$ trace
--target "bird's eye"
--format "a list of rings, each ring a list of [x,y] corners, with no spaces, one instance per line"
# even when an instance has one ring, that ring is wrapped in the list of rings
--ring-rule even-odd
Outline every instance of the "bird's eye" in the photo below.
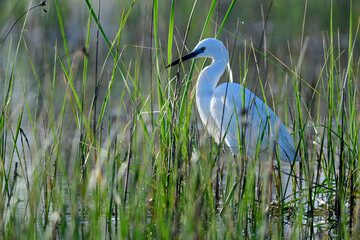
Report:
[[[205,51],[206,47],[201,47],[200,49],[201,51]]]

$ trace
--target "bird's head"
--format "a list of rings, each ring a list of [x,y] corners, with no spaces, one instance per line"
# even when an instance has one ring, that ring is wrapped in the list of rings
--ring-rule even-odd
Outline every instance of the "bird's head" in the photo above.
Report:
[[[177,60],[166,66],[166,68],[170,67],[194,58],[200,58],[207,57],[211,58],[216,61],[224,61],[226,66],[227,65],[229,60],[228,56],[228,52],[223,43],[219,40],[213,38],[209,38],[203,40],[197,44],[193,51]]]

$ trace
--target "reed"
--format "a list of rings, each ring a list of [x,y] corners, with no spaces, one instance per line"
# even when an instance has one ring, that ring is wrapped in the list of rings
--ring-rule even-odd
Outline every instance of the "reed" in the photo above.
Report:
[[[358,172],[360,123],[358,80],[360,76],[358,38],[360,23],[358,4],[350,0],[346,6],[347,19],[338,17],[343,10],[336,1],[325,2],[322,10],[315,3],[278,1],[254,6],[254,1],[172,1],[165,3],[156,0],[109,2],[118,8],[109,9],[118,13],[110,26],[105,1],[57,1],[23,4],[5,3],[4,8],[12,11],[0,10],[1,31],[0,62],[0,190],[0,234],[3,239],[34,239],[131,238],[183,239],[244,238],[264,239],[269,238],[351,238],[359,233]],[[235,80],[252,90],[272,108],[292,132],[301,161],[290,164],[281,162],[273,155],[266,160],[250,159],[241,154],[234,159],[224,145],[217,146],[204,130],[197,115],[194,86],[199,72],[208,62],[200,60],[182,64],[175,70],[164,69],[171,60],[192,49],[198,41],[208,37],[222,38],[230,53]],[[248,37],[251,22],[241,21],[255,12],[262,12],[262,20],[258,19],[255,37]],[[54,37],[36,44],[32,39],[35,27]],[[317,33],[311,34],[314,12],[319,12]],[[76,28],[81,36],[81,45],[74,36],[71,28]],[[70,17],[71,8],[76,8],[80,19]],[[285,8],[293,21],[283,19]],[[244,140],[238,148],[244,149]]]

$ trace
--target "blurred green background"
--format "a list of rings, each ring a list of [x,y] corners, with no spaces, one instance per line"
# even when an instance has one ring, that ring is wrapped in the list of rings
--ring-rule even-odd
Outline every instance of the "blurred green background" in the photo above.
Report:
[[[291,68],[297,64],[301,51],[305,53],[300,74],[309,85],[314,85],[318,77],[324,62],[324,45],[329,38],[331,1],[327,0],[312,1],[294,0],[261,1],[253,0],[245,0],[236,2],[220,38],[228,47],[232,59],[231,63],[235,81],[240,81],[242,76],[239,72],[239,57],[244,49],[244,41],[264,53],[264,46],[281,61]],[[133,8],[125,25],[121,40],[122,60],[126,66],[138,59],[141,66],[140,78],[142,87],[149,90],[150,58],[154,58],[154,51],[149,50],[154,47],[154,40],[151,47],[152,1],[123,1],[103,0],[101,4],[101,10],[100,21],[108,38],[113,39],[119,27],[123,10],[127,11],[133,4]],[[15,86],[19,87],[20,82],[27,87],[30,95],[36,84],[27,57],[31,57],[42,84],[49,84],[49,78],[45,76],[53,66],[55,44],[60,54],[65,54],[54,1],[47,1],[45,7],[35,9],[29,13],[27,22],[25,26],[24,41],[29,49],[27,54],[23,43],[20,47],[15,78]],[[85,42],[89,9],[84,1],[77,0],[73,1],[63,0],[59,1],[68,45],[74,59],[74,64],[80,64],[81,52]],[[2,0],[0,12],[0,39],[4,38],[9,29],[19,16],[31,6],[38,5],[38,1],[6,1]],[[340,42],[335,44],[340,46],[341,51],[347,48],[348,41],[350,1],[333,0],[333,25],[334,33],[339,35]],[[189,52],[197,44],[211,1],[199,0],[196,4],[186,45]],[[181,48],[191,10],[195,1],[175,1],[175,18],[174,40]],[[171,1],[159,1],[159,9],[158,36],[165,66],[168,61],[167,56],[167,38]],[[8,57],[9,46],[14,50],[25,18],[22,18],[11,32],[0,51],[0,87],[4,88],[4,81]],[[269,80],[274,83],[275,92],[277,87],[276,82],[282,80],[289,71],[278,62],[266,65],[266,59],[262,56],[259,61],[263,81]],[[225,14],[231,2],[223,0],[216,4],[216,14],[212,19],[205,37],[214,37]],[[95,52],[96,24],[92,21],[90,46],[87,50],[91,67],[95,64]],[[100,35],[99,62],[104,63],[108,48]],[[352,1],[353,23],[356,24],[360,11],[360,1]],[[104,84],[110,80],[107,72],[112,66],[111,60],[105,64],[102,77]],[[248,81],[253,79],[254,72],[254,62],[250,61],[249,66]],[[60,79],[56,82],[58,91],[64,91],[64,85]],[[256,83],[246,85],[258,95]],[[173,48],[172,58],[178,58],[178,50]],[[262,41],[263,28],[267,15],[265,37]],[[122,81],[117,81],[114,87],[118,88],[122,86]],[[88,90],[92,92],[92,81],[88,81]],[[93,2],[93,7],[97,14],[97,2]],[[9,67],[14,55],[9,55]],[[306,48],[300,49],[307,40]],[[346,52],[341,55],[347,60]],[[359,47],[354,52],[359,55]],[[81,72],[76,75],[81,80]],[[89,75],[94,74],[90,67]],[[347,61],[343,61],[345,67]]]
[[[338,0],[334,1],[325,0],[313,1],[293,0],[261,1],[248,0],[236,2],[219,37],[228,48],[235,82],[241,82],[263,100],[259,80],[264,85],[266,98],[269,105],[284,122],[286,114],[289,122],[293,120],[294,93],[292,84],[299,82],[303,102],[315,119],[320,112],[322,118],[323,109],[311,108],[320,102],[326,104],[326,98],[322,89],[326,89],[326,80],[314,90],[323,70],[329,52],[331,19],[334,35],[335,50],[341,58],[338,74],[342,74],[346,70],[347,62],[350,13],[351,8],[354,36],[360,13],[360,1],[349,1]],[[69,88],[58,58],[54,67],[56,50],[67,66],[66,52],[59,22],[55,1],[46,1],[46,6],[36,8],[21,18],[11,31],[0,50],[0,98],[3,103],[10,77],[14,77],[12,95],[10,103],[10,124],[15,125],[21,108],[27,100],[30,114],[36,117],[35,130],[46,134],[49,123],[46,118],[57,118],[62,110],[63,97]],[[122,71],[126,74],[127,68],[132,78],[136,79],[137,87],[144,97],[152,95],[153,110],[157,111],[157,70],[155,66],[155,48],[152,19],[153,1],[126,1],[103,0],[101,3],[100,22],[108,39],[112,41],[120,27],[122,15],[126,15],[130,11],[121,36],[120,45]],[[97,26],[92,17],[90,28],[90,43],[88,49],[84,49],[90,12],[86,1],[77,0],[73,1],[60,0],[59,5],[72,67],[75,90],[80,94],[82,85],[83,63],[84,54],[88,54],[89,60],[85,92],[84,111],[85,115],[89,114],[95,89],[96,39]],[[198,42],[212,1],[186,1],[174,1],[174,29],[172,59],[178,58],[192,9],[194,9],[185,46],[185,53],[192,50]],[[168,85],[168,75],[164,68],[170,61],[167,57],[167,46],[171,1],[160,1],[158,11],[158,52],[162,61],[159,67],[163,90]],[[134,104],[129,95],[125,92],[121,112],[118,112],[120,99],[125,85],[124,80],[116,70],[111,98],[110,115],[114,119],[120,116],[120,128],[126,127],[131,118],[130,113]],[[2,1],[0,11],[0,40],[4,38],[18,18],[29,8],[40,3],[37,1]],[[109,49],[100,33],[99,40],[98,73],[100,83],[98,101],[102,102],[112,75],[114,57],[107,57]],[[64,104],[66,124],[62,136],[67,140],[62,146],[65,152],[70,154],[71,145],[77,139],[76,122],[71,103]],[[205,37],[215,37],[232,1],[221,0],[216,3],[215,12],[212,16]],[[26,130],[31,128],[28,112],[24,112],[22,128]],[[291,119],[285,109],[284,102],[285,90],[290,90],[286,93]],[[251,45],[257,50],[257,63],[259,67],[258,74]],[[353,59],[358,59],[360,49],[355,47]],[[51,103],[51,90],[54,77],[54,99]],[[98,2],[94,1],[92,6],[98,14]],[[18,46],[18,40],[24,27],[23,39]],[[185,72],[180,72],[184,77],[190,63],[185,63]],[[127,82],[130,89],[135,89],[128,77]],[[52,102],[52,113],[47,112]],[[301,82],[293,72],[302,77]],[[14,67],[14,76],[9,75]],[[24,26],[25,17],[29,18]]]

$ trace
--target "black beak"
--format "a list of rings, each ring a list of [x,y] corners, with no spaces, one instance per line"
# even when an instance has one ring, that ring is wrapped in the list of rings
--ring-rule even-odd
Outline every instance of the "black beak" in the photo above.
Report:
[[[195,50],[192,52],[188,54],[173,62],[165,67],[165,69],[179,64],[182,62],[184,62],[191,59],[196,57],[199,54],[203,52],[203,51],[199,49],[200,50]]]

